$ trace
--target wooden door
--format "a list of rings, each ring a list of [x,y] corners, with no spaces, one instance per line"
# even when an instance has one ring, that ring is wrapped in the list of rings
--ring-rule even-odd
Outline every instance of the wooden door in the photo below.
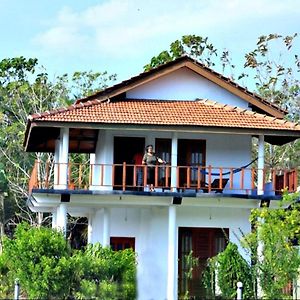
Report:
[[[188,289],[190,297],[203,297],[205,294],[205,290],[203,284],[201,284],[202,275],[207,263],[207,259],[216,255],[225,249],[227,242],[229,229],[213,228],[179,228],[179,247],[178,251],[179,259],[178,267],[179,295],[184,295]],[[191,279],[187,278],[187,272],[190,270],[185,257],[190,254],[191,250],[194,257],[198,259],[198,267],[194,268]]]

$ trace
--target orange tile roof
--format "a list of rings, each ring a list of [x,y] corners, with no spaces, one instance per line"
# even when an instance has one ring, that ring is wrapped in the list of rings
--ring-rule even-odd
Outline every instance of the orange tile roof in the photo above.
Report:
[[[247,110],[207,100],[186,101],[160,100],[147,100],[125,99],[121,101],[106,101],[94,100],[83,103],[75,104],[69,107],[33,115],[29,117],[29,121],[37,121],[41,122],[45,121],[66,123],[65,122],[105,124],[130,124],[176,126],[187,126],[222,127],[239,128],[260,129],[283,130],[300,131],[300,125],[290,122]]]

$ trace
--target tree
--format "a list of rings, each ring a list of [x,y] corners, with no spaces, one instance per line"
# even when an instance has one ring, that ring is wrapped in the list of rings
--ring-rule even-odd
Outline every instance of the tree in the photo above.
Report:
[[[0,64],[0,165],[5,175],[6,184],[5,197],[5,204],[14,204],[14,208],[9,210],[4,208],[4,218],[3,223],[7,223],[9,219],[14,224],[25,218],[32,223],[37,223],[35,216],[28,211],[25,201],[28,197],[27,188],[31,170],[35,160],[44,161],[53,159],[52,154],[42,153],[25,153],[22,144],[28,115],[54,109],[59,107],[71,105],[74,99],[71,95],[75,93],[76,97],[88,95],[94,91],[106,87],[109,82],[115,80],[116,75],[108,75],[107,72],[100,73],[86,72],[75,72],[71,78],[66,74],[57,77],[51,82],[45,69],[38,65],[38,60],[30,58],[18,57],[14,58],[3,59]]]
[[[213,57],[217,56],[217,49],[213,45],[213,44],[209,42],[207,37],[204,38],[200,36],[192,35],[185,35],[179,40],[174,41],[170,45],[170,49],[168,52],[167,50],[163,51],[159,54],[151,59],[150,63],[144,66],[144,70],[147,71],[165,63],[172,61],[186,54],[195,59],[197,59],[205,65],[209,67],[216,65],[213,60]]]

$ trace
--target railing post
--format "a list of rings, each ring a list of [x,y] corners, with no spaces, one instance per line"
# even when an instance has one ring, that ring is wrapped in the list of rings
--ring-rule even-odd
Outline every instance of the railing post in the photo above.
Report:
[[[82,181],[82,164],[80,164],[79,167],[78,173],[79,171],[78,176],[78,189],[81,189]]]
[[[168,188],[169,186],[169,182],[170,168],[169,166],[166,166],[166,167],[165,171],[166,169],[165,176],[165,187]]]
[[[148,172],[147,167],[146,165],[142,167],[144,168],[143,173],[144,171],[143,176],[144,174],[143,183],[145,189],[147,186],[147,170]]]
[[[14,300],[19,300],[19,291],[20,287],[19,280],[18,278],[15,279],[14,294]]]
[[[284,185],[283,183],[283,189],[284,189],[288,188],[287,179],[287,172],[288,171],[284,170],[284,178],[283,176],[284,180],[283,178]]]
[[[137,185],[137,167],[135,164],[133,167],[133,187],[136,187]]]
[[[242,300],[242,291],[243,283],[241,282],[237,282],[237,300]]]
[[[223,185],[222,180],[223,182],[222,178],[223,180],[223,168],[220,168],[219,184],[219,189],[222,190],[223,189]]]
[[[230,189],[233,189],[233,168],[230,168]]]
[[[298,173],[296,167],[294,170],[294,190],[292,191],[296,192],[297,191],[298,183]]]
[[[50,164],[49,160],[46,161],[45,174],[45,187],[48,188],[49,188],[49,164]]]
[[[156,165],[155,168],[155,175],[154,186],[157,187],[158,185],[158,165]]]
[[[181,187],[179,185],[180,181],[179,177],[180,177],[179,167],[177,165],[176,167],[176,188],[178,189]]]
[[[208,192],[210,193],[211,192],[211,188],[212,178],[211,179],[212,174],[211,176],[212,171],[212,167],[213,166],[209,165],[208,170]]]
[[[122,190],[125,191],[126,189],[126,162],[123,162],[122,182]]]
[[[191,169],[188,165],[187,170],[187,188],[190,188],[191,179],[190,174]]]
[[[242,191],[244,188],[244,174],[245,170],[243,167],[241,170],[241,178],[240,187]]]
[[[197,166],[197,190],[199,191],[201,187],[201,177],[200,166]]]

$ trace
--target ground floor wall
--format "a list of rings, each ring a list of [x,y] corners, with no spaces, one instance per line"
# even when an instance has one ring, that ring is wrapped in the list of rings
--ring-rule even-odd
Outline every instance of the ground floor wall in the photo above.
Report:
[[[110,233],[110,237],[128,237],[135,238],[135,250],[137,254],[138,265],[137,267],[138,289],[138,300],[152,300],[167,299],[168,265],[168,233],[169,207],[139,207],[134,208],[126,207],[109,209],[110,217],[109,229]],[[237,243],[240,248],[239,239],[242,233],[248,233],[251,229],[248,221],[250,212],[249,208],[199,207],[195,207],[180,205],[176,205],[176,237],[175,254],[178,258],[178,235],[179,227],[210,228],[228,228],[230,241]],[[97,212],[94,216],[92,224],[92,242],[102,241],[102,231],[101,227],[103,214]],[[175,288],[177,291],[177,280],[175,280]],[[177,274],[178,267],[177,262],[175,268]]]

